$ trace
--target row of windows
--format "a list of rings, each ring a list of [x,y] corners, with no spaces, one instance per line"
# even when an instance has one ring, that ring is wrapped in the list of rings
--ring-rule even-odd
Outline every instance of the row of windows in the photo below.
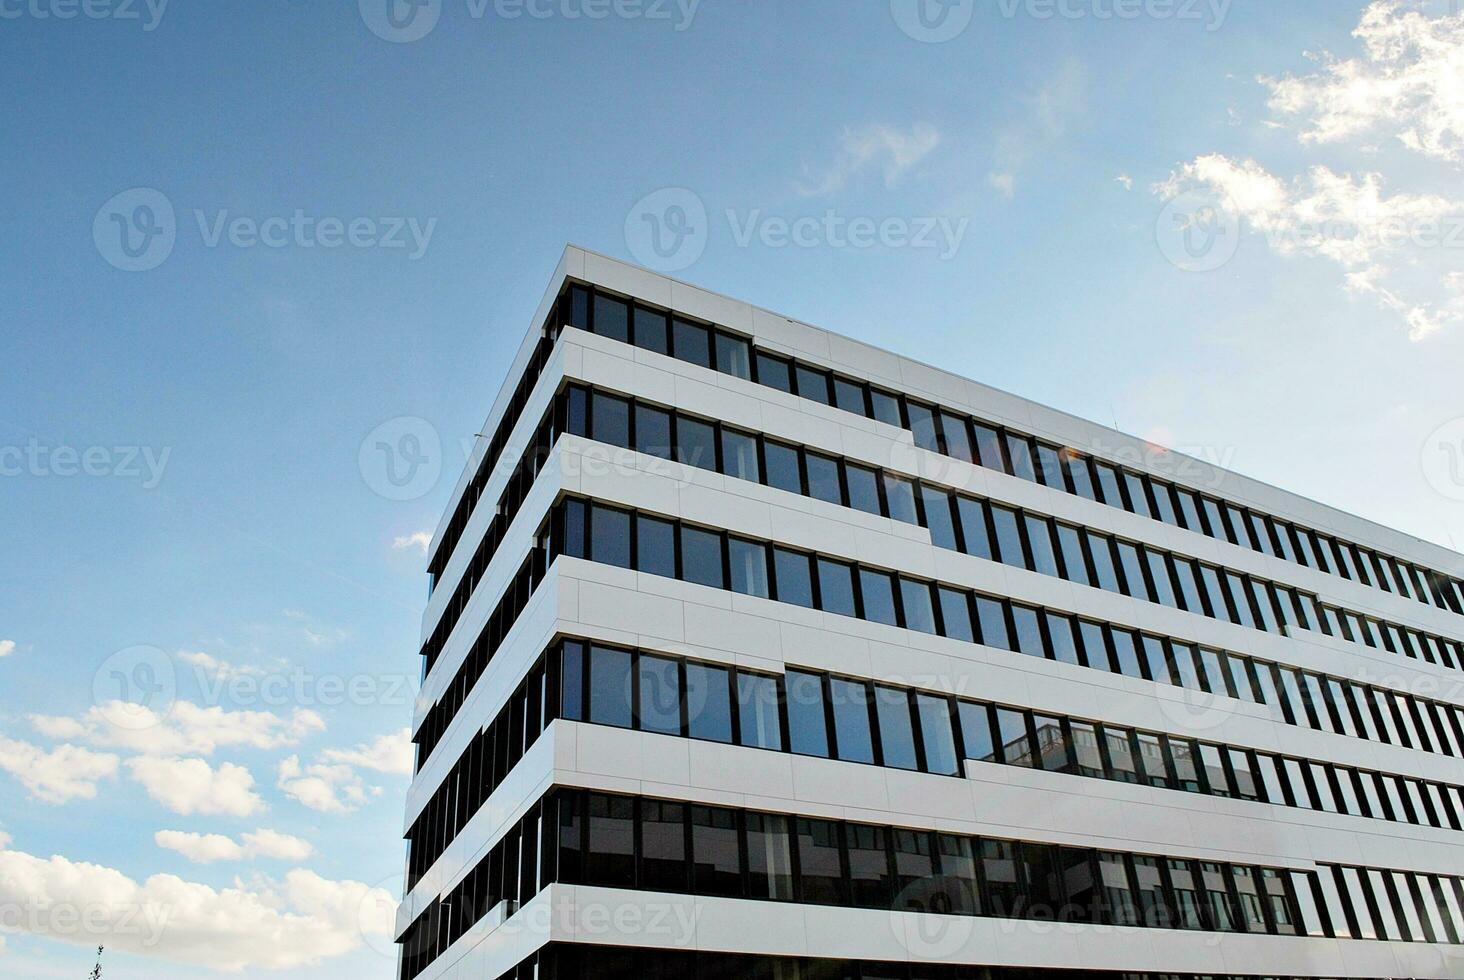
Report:
[[[465,529],[472,513],[503,453],[509,450],[508,441],[537,383],[553,352],[563,318],[562,305],[568,301],[561,299],[549,316],[522,375],[475,471],[457,502],[437,547],[428,561],[429,588],[435,586]]]
[[[1323,603],[1310,593],[1020,509],[1008,507],[852,461],[599,390],[575,386],[568,389],[566,432],[927,528],[937,546],[1251,628],[1285,635],[1299,627],[1456,670],[1464,664],[1464,649],[1457,642]]]
[[[758,349],[743,337],[576,284],[569,288],[568,318],[563,323],[909,430],[921,448],[970,462],[1317,570],[1458,613],[1464,612],[1464,581],[1296,524],[1062,447],[805,363]]]
[[[525,903],[547,884],[558,883],[804,904],[1142,927],[1279,935],[1330,935],[1316,873],[925,831],[573,790],[548,793],[449,893],[430,903],[403,935],[402,980],[411,980],[503,899]]]
[[[1427,700],[1091,620],[983,594],[649,515],[568,498],[556,512],[552,551],[742,593],[1054,660],[1267,705],[1278,720],[1326,731],[1457,756],[1464,745],[1464,708]]]
[[[502,492],[484,534],[441,613],[436,625],[421,650],[424,680],[440,655],[453,629],[460,618],[508,530],[533,486],[556,438],[555,413],[552,407],[535,431],[531,442],[517,462]]]
[[[937,832],[568,790],[559,795],[558,880],[565,883],[720,897],[945,914],[1280,935],[1324,934],[1313,893],[1314,873]]]
[[[498,978],[502,980],[684,980],[693,976],[701,980],[1252,980],[1242,975],[1114,972],[1087,970],[943,965],[784,958],[780,957],[650,949],[552,944]],[[1310,978],[1257,977],[1253,980],[1314,980]]]
[[[1318,883],[1325,913],[1334,935],[1340,938],[1458,944],[1464,941],[1464,883],[1454,877],[1379,869],[1319,864]]]
[[[559,714],[558,700],[560,656],[553,649],[529,668],[524,680],[508,698],[493,720],[475,734],[447,776],[442,780],[408,831],[407,887],[409,891],[431,867]]]
[[[427,711],[414,739],[417,748],[415,772],[421,770],[500,646],[524,609],[546,570],[546,555],[542,549],[534,547],[507,586],[480,633],[470,647],[456,673],[434,705]]]
[[[542,806],[535,804],[505,834],[453,889],[431,902],[401,935],[400,980],[410,980],[422,972],[470,928],[502,902],[525,903],[554,880],[555,844],[558,829],[552,796]]]
[[[961,775],[961,758],[1444,829],[1464,830],[1464,788],[1054,714],[794,668],[779,676],[569,638],[543,655],[494,719],[471,742],[409,830],[408,888],[415,885],[553,720],[559,718],[757,748],[944,775]]]

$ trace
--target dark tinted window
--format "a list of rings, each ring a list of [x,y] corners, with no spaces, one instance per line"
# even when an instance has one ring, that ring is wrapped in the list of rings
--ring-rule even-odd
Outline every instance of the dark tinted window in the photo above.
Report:
[[[716,458],[716,439],[714,427],[708,423],[681,417],[677,418],[677,455],[680,462],[697,467],[715,471],[717,467]]]
[[[635,800],[631,798],[596,794],[589,794],[587,798],[587,848],[583,857],[584,877],[587,884],[620,887],[635,880]]]
[[[791,750],[796,753],[815,756],[828,757],[829,751],[822,679],[818,676],[788,669],[785,676]]]
[[[751,374],[750,367],[751,357],[750,346],[747,341],[726,334],[718,333],[715,340],[716,368],[719,372],[749,380]]]
[[[941,417],[943,430],[948,454],[956,458],[970,462],[975,461],[967,423],[964,418],[948,413],[942,413]]]
[[[864,618],[871,621],[892,625],[897,625],[893,591],[892,577],[887,573],[861,568],[859,574],[863,606]]]
[[[775,546],[774,551],[774,567],[778,601],[810,607],[814,605],[809,555]]]
[[[827,404],[830,402],[829,379],[827,375],[822,372],[801,364],[795,368],[795,374],[797,385],[797,392],[801,397]]]
[[[634,342],[636,346],[662,354],[668,353],[668,320],[666,314],[637,306],[634,311]]]
[[[740,593],[765,598],[770,597],[765,544],[731,537],[729,541],[729,562],[732,589]]]
[[[749,812],[745,817],[749,868],[749,898],[790,901],[793,897],[791,846],[787,817]]]
[[[647,731],[677,735],[681,734],[681,691],[678,661],[642,653],[638,659],[639,687],[638,720],[640,729]]]
[[[597,392],[592,397],[592,426],[591,435],[594,440],[625,448],[630,445],[629,428],[630,406],[627,400]]]
[[[769,440],[764,441],[764,453],[766,472],[766,481],[768,485],[791,492],[801,494],[803,490],[799,466],[799,454],[796,448]]]
[[[690,810],[692,834],[693,882],[695,893],[702,895],[741,897],[741,854],[736,812],[719,808],[692,806]]]
[[[898,427],[903,426],[899,402],[896,396],[875,388],[870,388],[870,395],[873,417],[878,420]]]
[[[1013,649],[1008,634],[1003,606],[997,601],[978,595],[975,601],[981,633],[981,642],[985,645],[1008,650]]]
[[[850,463],[845,463],[845,475],[849,498],[849,506],[868,513],[879,515],[881,511],[877,481],[878,477],[874,470]]]
[[[960,591],[940,585],[937,589],[942,619],[943,635],[948,637],[969,642],[974,639],[967,595]]]
[[[671,522],[645,516],[637,516],[637,569],[642,572],[669,577],[675,577],[675,528]]]
[[[632,726],[631,681],[631,654],[624,650],[594,646],[590,649],[589,720],[596,723],[628,728]]]
[[[686,824],[685,807],[680,804],[648,799],[641,802],[641,832],[642,836],[639,887],[647,890],[681,892],[687,889],[685,832]]]
[[[757,381],[761,384],[787,392],[792,391],[790,366],[788,362],[759,351],[755,356],[757,376]]]
[[[883,476],[885,495],[890,518],[907,523],[918,524],[912,483],[908,480],[898,477],[886,472]]]
[[[864,389],[858,383],[835,376],[833,380],[835,403],[840,409],[861,415],[865,415]]]
[[[829,681],[830,699],[834,719],[835,737],[839,758],[846,761],[869,763],[874,762],[874,752],[868,686],[863,682],[834,677]]]
[[[732,724],[730,674],[726,667],[689,663],[686,666],[686,699],[689,735],[693,738],[722,742],[732,742]]]
[[[840,827],[837,822],[798,817],[796,845],[799,861],[799,899],[806,904],[844,905],[845,883],[841,857]]]
[[[674,355],[678,359],[702,366],[711,366],[710,344],[710,334],[707,328],[702,326],[678,319],[673,324]]]
[[[741,745],[778,750],[782,749],[781,723],[778,702],[777,680],[769,676],[737,672],[738,712]]]
[[[661,458],[671,458],[671,414],[663,410],[644,405],[637,405],[635,411],[635,448],[643,453]]]
[[[817,562],[818,568],[821,608],[825,611],[853,617],[856,613],[852,580],[852,568],[848,565],[820,557]]]
[[[904,769],[917,769],[917,759],[909,700],[906,692],[877,686],[875,700],[879,722],[884,765]]]
[[[590,557],[597,562],[627,567],[631,566],[630,541],[631,516],[628,512],[596,505],[591,516],[591,548]]]
[[[682,577],[687,581],[719,588],[724,587],[720,536],[714,532],[688,527],[681,527],[681,538]]]
[[[943,774],[956,774],[958,770],[950,710],[951,702],[944,698],[926,694],[917,694],[915,698],[927,771]]]
[[[956,550],[957,547],[950,495],[943,491],[922,485],[921,492],[926,521],[933,543],[938,547]]]
[[[730,476],[752,482],[761,482],[756,440],[753,435],[725,428],[721,432],[723,472]]]
[[[907,399],[906,408],[911,431],[916,445],[921,448],[933,452],[941,452],[937,436],[934,414],[929,406]]]
[[[900,583],[905,628],[935,634],[935,622],[931,594],[931,586],[927,583],[901,578]]]
[[[1037,478],[1029,440],[1023,437],[1019,437],[1011,433],[1006,434],[1006,446],[1012,474],[1022,479],[1035,482]]]
[[[1016,512],[996,504],[989,507],[994,527],[1001,561],[1005,564],[1026,568],[1026,561],[1018,528]]]
[[[842,505],[842,497],[839,473],[839,465],[836,460],[811,452],[806,452],[805,457],[809,496],[838,505]]]
[[[620,341],[628,341],[628,324],[629,310],[625,302],[597,293],[594,297],[594,333]]]

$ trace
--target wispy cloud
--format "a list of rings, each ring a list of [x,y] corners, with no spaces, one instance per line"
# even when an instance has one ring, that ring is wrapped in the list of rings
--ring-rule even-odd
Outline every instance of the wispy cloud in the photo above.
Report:
[[[1133,188],[1133,181],[1132,177],[1125,173],[1120,173],[1114,177],[1115,182],[1122,186],[1124,190],[1129,191]]]
[[[991,172],[987,177],[987,184],[1005,197],[1010,198],[1014,197],[1015,191],[1015,178],[1013,174]]]
[[[1061,138],[1067,131],[1071,121],[1083,111],[1087,96],[1086,72],[1078,61],[1068,61],[1059,68],[1036,90],[1016,102],[1014,117],[997,131],[992,156],[992,174],[1006,178],[1000,183],[987,180],[998,192],[1012,196],[1021,173],[1035,156]]]
[[[424,530],[415,532],[409,535],[395,537],[392,546],[394,550],[403,550],[415,548],[425,555],[430,544],[432,536],[430,532]]]
[[[1300,138],[1309,143],[1337,143],[1356,138],[1386,136],[1427,157],[1464,165],[1464,7],[1430,18],[1415,0],[1376,0],[1365,9],[1353,34],[1364,48],[1358,57],[1339,58],[1327,53],[1309,55],[1320,67],[1310,74],[1260,78],[1271,89],[1270,108],[1277,113],[1301,123]]]
[[[210,863],[223,860],[240,860],[257,857],[295,861],[306,860],[315,850],[308,841],[266,828],[260,828],[253,832],[245,832],[238,841],[223,835],[167,830],[159,830],[153,837],[159,847],[177,852],[195,863]]]
[[[835,159],[830,165],[811,172],[808,167],[796,187],[804,196],[820,196],[836,192],[846,186],[850,180],[871,170],[880,172],[887,187],[896,185],[904,175],[939,146],[942,139],[940,132],[932,125],[921,122],[904,129],[883,124],[872,123],[844,130]]]
[[[0,641],[0,659],[9,656],[15,652],[17,644],[14,640],[6,639]]]

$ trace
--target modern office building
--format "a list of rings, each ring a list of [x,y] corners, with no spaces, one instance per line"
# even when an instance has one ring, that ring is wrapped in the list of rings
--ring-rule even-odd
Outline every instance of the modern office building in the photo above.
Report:
[[[1433,545],[911,359],[571,246],[561,260],[430,548],[431,598],[423,620],[424,683],[413,725],[418,756],[406,817],[409,881],[397,921],[401,979],[761,977],[769,980],[1096,977],[1464,977],[1464,558]]]

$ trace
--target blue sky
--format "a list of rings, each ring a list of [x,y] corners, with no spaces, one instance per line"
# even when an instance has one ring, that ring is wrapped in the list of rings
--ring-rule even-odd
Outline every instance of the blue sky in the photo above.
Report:
[[[403,746],[426,584],[419,538],[436,520],[565,242],[670,267],[695,282],[1196,454],[1450,547],[1464,545],[1464,472],[1448,469],[1447,446],[1464,447],[1458,366],[1464,362],[1463,116],[1464,15],[1439,2],[1351,2],[991,0],[912,20],[914,1],[628,5],[594,19],[595,0],[536,0],[534,16],[475,0],[433,0],[400,32],[385,19],[385,1],[98,4],[69,19],[65,0],[0,0],[0,78],[12,96],[0,114],[0,327],[10,368],[0,388],[4,560],[0,570],[0,974],[82,977],[97,941],[109,944],[106,976],[195,977],[223,965],[249,976],[388,977],[394,962],[380,930],[380,894],[400,889]],[[441,442],[405,501],[385,489],[367,436],[403,417],[422,419]],[[115,674],[162,694],[156,716],[117,715]],[[167,896],[170,919],[155,942],[118,911]],[[691,231],[682,251],[648,250],[647,216]],[[1176,252],[1186,222],[1207,248]],[[96,917],[92,932],[66,920],[65,906]],[[217,912],[236,926],[220,935],[206,923]]]

